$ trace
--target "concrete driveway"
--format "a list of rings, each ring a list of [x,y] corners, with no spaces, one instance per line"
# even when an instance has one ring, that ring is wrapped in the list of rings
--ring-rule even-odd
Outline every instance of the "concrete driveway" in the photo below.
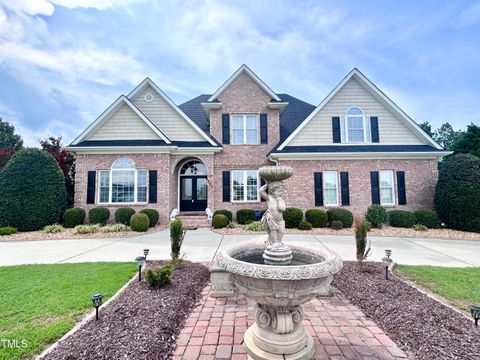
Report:
[[[55,263],[109,261],[132,261],[137,256],[141,255],[144,248],[150,248],[149,259],[164,259],[169,257],[170,251],[169,229],[158,232],[127,238],[55,240],[33,241],[0,241],[0,265],[10,265],[44,263]],[[471,241],[417,238],[379,237],[370,237],[372,249],[370,260],[379,261],[387,248],[392,250],[392,258],[397,262],[402,264],[447,266],[456,267],[480,266],[480,241]],[[221,235],[204,228],[192,231],[188,231],[182,248],[184,258],[193,261],[211,261],[220,247],[246,240],[266,240],[266,234],[254,235]],[[284,239],[286,243],[301,243],[315,246],[322,243],[337,253],[345,260],[355,260],[355,242],[353,236],[331,235],[287,234]]]

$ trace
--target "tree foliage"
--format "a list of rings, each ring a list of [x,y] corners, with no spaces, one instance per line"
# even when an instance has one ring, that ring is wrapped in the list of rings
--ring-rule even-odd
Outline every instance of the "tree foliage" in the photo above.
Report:
[[[16,134],[14,126],[5,121],[0,118],[0,172],[11,158],[15,153],[23,148],[23,141],[20,135]]]
[[[448,150],[452,149],[452,145],[462,133],[461,131],[455,131],[449,122],[442,124],[441,127],[436,130],[435,131],[433,135],[434,140],[438,142],[442,147]]]
[[[433,138],[434,134],[434,131],[433,133],[431,125],[428,121],[422,122],[424,123],[419,124],[420,128],[426,132],[429,136]]]
[[[461,133],[461,134],[452,145],[452,150],[456,153],[471,154],[475,156],[480,157],[480,126],[475,125],[473,124],[468,125],[466,131]]]

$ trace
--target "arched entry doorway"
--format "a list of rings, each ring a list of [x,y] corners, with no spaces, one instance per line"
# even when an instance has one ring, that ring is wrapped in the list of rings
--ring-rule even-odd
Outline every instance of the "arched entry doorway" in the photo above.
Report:
[[[179,174],[179,185],[180,191],[179,195],[180,201],[179,199],[180,212],[193,211],[203,211],[207,208],[208,186],[207,178],[208,172],[207,168],[200,160],[189,160],[180,167]]]

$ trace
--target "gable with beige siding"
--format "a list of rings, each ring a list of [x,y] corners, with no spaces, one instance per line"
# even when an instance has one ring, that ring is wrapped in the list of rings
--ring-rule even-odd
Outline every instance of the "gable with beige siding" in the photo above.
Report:
[[[137,108],[141,110],[169,139],[180,141],[205,141],[205,138],[190,124],[164,99],[149,85],[133,98],[131,100]],[[153,95],[153,99],[150,103],[144,99],[147,94]]]
[[[362,110],[365,116],[377,116],[379,125],[379,135],[381,144],[414,144],[419,145],[428,143],[424,140],[419,138],[403,121],[399,119],[362,86],[355,78],[350,78],[345,84],[305,126],[300,131],[291,141],[288,145],[293,146],[324,145],[333,144],[332,129],[332,117],[337,116],[344,116],[348,108],[353,106],[358,107]]]
[[[93,130],[91,134],[84,140],[150,140],[154,139],[158,141],[159,137],[127,104],[122,104],[110,117],[104,120],[100,126]]]

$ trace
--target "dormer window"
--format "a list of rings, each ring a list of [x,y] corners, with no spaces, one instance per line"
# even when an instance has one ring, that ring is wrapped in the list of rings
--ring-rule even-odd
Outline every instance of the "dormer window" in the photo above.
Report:
[[[371,134],[369,117],[364,116],[364,114],[360,108],[356,107],[350,107],[347,111],[345,117],[341,119],[341,127],[342,143],[371,143]]]

